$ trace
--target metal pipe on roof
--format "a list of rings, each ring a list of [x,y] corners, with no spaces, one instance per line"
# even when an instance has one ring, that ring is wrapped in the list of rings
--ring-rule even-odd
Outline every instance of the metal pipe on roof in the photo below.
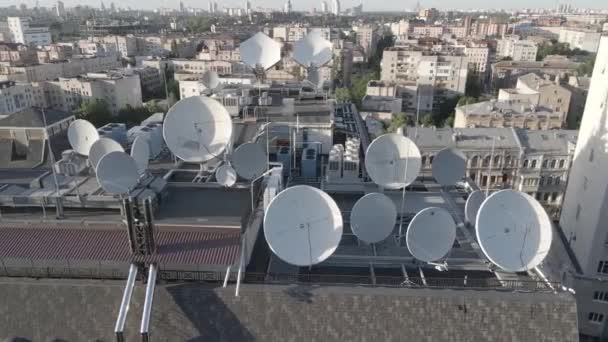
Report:
[[[155,264],[150,264],[149,268],[145,299],[140,330],[142,336],[142,340],[147,342],[149,337],[149,324],[150,320],[154,294],[156,280],[157,274],[157,269]]]
[[[123,294],[122,300],[120,305],[115,327],[116,341],[119,342],[123,342],[124,340],[123,332],[129,308],[133,290],[137,275],[138,270],[136,264],[131,264],[129,269],[129,273],[128,277]]]

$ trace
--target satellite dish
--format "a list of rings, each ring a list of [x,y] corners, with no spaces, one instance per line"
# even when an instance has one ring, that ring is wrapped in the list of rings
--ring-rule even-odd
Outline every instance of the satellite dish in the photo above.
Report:
[[[333,44],[324,38],[319,30],[314,30],[302,39],[295,43],[293,53],[293,57],[296,62],[306,67],[319,67],[324,65],[330,61],[333,56],[332,50]]]
[[[339,245],[342,236],[343,224],[341,213],[339,208],[333,199],[328,194],[314,187],[303,185],[298,185],[286,189],[273,198],[268,207],[264,219],[264,234],[270,248],[279,258],[290,264],[298,266],[309,266],[322,262],[332,255]]]
[[[204,73],[202,77],[202,81],[205,86],[210,89],[216,89],[220,82],[218,73],[212,70],[209,70]]]
[[[434,157],[432,165],[432,172],[433,176],[438,183],[444,186],[453,186],[465,176],[466,168],[466,156],[459,150],[452,148],[445,148],[438,152]]]
[[[224,164],[216,169],[215,176],[218,183],[224,186],[228,187],[232,187],[236,182],[237,178],[237,174],[235,170],[228,164]]]
[[[111,152],[116,151],[124,152],[123,147],[117,142],[111,138],[101,137],[91,145],[88,155],[92,167],[96,170],[99,162],[103,156]]]
[[[476,220],[476,232],[479,245],[490,261],[505,271],[518,272],[529,270],[539,265],[544,259],[548,253],[552,242],[552,225],[550,219],[542,205],[529,195],[513,190],[502,190],[491,195],[484,201],[479,210]]]
[[[105,191],[112,194],[128,194],[137,184],[139,177],[137,165],[134,159],[129,155],[124,152],[118,151],[113,151],[103,156],[100,160],[97,167],[96,175],[98,182],[103,189]]]
[[[406,236],[406,242],[409,252],[417,259],[426,262],[430,262],[438,260],[444,257],[452,247],[456,236],[456,225],[450,213],[444,209],[436,207],[429,207],[417,213],[409,224]]]
[[[89,156],[89,151],[94,142],[99,139],[99,135],[97,129],[89,122],[85,120],[79,119],[71,123],[68,129],[68,140],[73,150],[79,154],[85,156]]]
[[[239,51],[241,56],[241,60],[246,64],[255,69],[260,67],[265,71],[280,61],[281,57],[281,44],[268,37],[268,36],[260,32],[258,32],[252,37],[240,44]]]
[[[131,156],[136,162],[138,168],[138,172],[140,175],[145,173],[148,167],[149,163],[150,155],[150,151],[149,142],[147,137],[143,135],[138,135],[135,139],[132,145],[131,150]]]
[[[397,210],[393,201],[385,195],[380,193],[371,193],[362,197],[356,202],[351,211],[350,220],[350,226],[353,233],[361,240],[367,243],[376,243],[385,239],[393,232],[396,222]]]
[[[420,172],[421,164],[421,157],[418,149],[414,142],[400,134],[390,133],[376,138],[367,148],[365,159],[365,166],[368,174],[375,183],[387,189],[398,189],[408,185],[414,181]]]
[[[231,158],[232,163],[238,175],[245,179],[252,180],[264,173],[267,168],[267,156],[264,148],[260,144],[254,143],[246,143],[241,145],[232,153]]]
[[[231,140],[233,127],[231,118],[225,107],[215,100],[204,96],[187,97],[179,101],[170,109],[166,115],[163,126],[163,135],[168,148],[178,157],[186,162],[201,163],[219,157]]]
[[[476,190],[470,193],[465,204],[465,218],[470,224],[474,225],[479,209],[486,197],[484,191]]]

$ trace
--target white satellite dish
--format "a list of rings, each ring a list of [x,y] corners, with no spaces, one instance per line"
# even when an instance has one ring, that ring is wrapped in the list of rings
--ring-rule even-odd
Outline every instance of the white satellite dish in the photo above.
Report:
[[[101,137],[91,145],[88,155],[92,167],[96,170],[99,162],[103,156],[111,152],[116,151],[124,152],[123,147],[117,142],[111,138]]]
[[[281,44],[268,37],[268,36],[260,32],[258,32],[253,36],[240,44],[239,51],[243,62],[253,68],[261,68],[265,71],[280,61],[281,57]]]
[[[456,225],[450,213],[443,208],[433,207],[429,207],[417,213],[409,224],[406,236],[406,241],[408,249],[412,255],[417,259],[426,262],[436,261],[442,258],[449,252],[453,245],[456,237]]]
[[[385,239],[393,232],[396,223],[397,211],[395,204],[390,198],[383,194],[379,193],[371,193],[362,197],[356,202],[351,211],[350,218],[350,226],[353,233],[361,240],[367,243],[376,243]]]
[[[434,157],[432,165],[432,172],[433,176],[438,183],[444,186],[453,186],[465,176],[466,168],[466,156],[460,151],[454,148],[445,148],[438,152]]]
[[[470,193],[465,204],[465,218],[470,224],[474,225],[476,220],[477,214],[480,207],[486,198],[485,193],[479,190],[476,190]]]
[[[196,96],[182,99],[171,108],[166,115],[163,126],[163,136],[168,147],[175,155],[186,162],[201,163],[219,157],[231,140],[233,130],[231,117],[225,107],[216,100],[203,96]]]
[[[264,148],[260,144],[254,143],[245,143],[236,148],[231,157],[232,164],[238,175],[245,179],[252,180],[264,173],[267,168],[267,156]]]
[[[298,266],[309,266],[322,262],[332,255],[340,243],[343,230],[343,222],[340,210],[336,203],[328,194],[314,187],[303,185],[298,185],[286,189],[273,198],[268,207],[264,219],[264,235],[271,250],[281,259],[290,264]]]
[[[387,189],[398,189],[408,185],[414,181],[420,172],[421,164],[421,158],[420,153],[414,142],[400,134],[390,133],[376,138],[367,148],[365,159],[365,166],[368,174],[375,183]]]
[[[209,70],[204,73],[202,77],[202,81],[205,86],[210,89],[216,89],[220,82],[218,73],[212,70]]]
[[[136,162],[138,169],[140,175],[145,173],[149,165],[150,153],[149,139],[143,135],[138,135],[135,139],[131,147],[131,156]]]
[[[79,154],[85,156],[89,156],[89,151],[94,142],[99,139],[99,135],[97,129],[89,122],[85,120],[79,119],[71,123],[68,129],[68,140],[73,150]]]
[[[306,67],[319,67],[328,63],[333,58],[332,48],[333,46],[331,42],[323,38],[320,31],[314,30],[303,38],[298,41],[294,44],[293,57],[296,62]]]
[[[548,253],[552,242],[552,225],[550,219],[542,205],[529,195],[513,190],[503,190],[490,195],[482,204],[477,215],[476,224],[476,232],[479,245],[490,261],[505,271],[514,272],[526,271],[539,265],[544,259]]]
[[[137,165],[134,159],[129,155],[124,152],[118,151],[113,151],[103,156],[98,164],[96,175],[98,182],[103,189],[105,191],[112,194],[119,194],[123,195],[128,193],[138,184],[139,175]]]
[[[216,169],[215,176],[218,183],[224,186],[228,187],[232,187],[236,182],[237,178],[237,174],[235,170],[228,164],[224,164]]]

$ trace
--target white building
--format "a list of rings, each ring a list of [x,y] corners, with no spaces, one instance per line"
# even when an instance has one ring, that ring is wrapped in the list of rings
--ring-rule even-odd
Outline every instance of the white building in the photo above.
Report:
[[[356,40],[357,44],[363,48],[364,52],[367,57],[371,56],[375,51],[378,37],[376,33],[375,27],[371,25],[364,25],[356,27]]]
[[[482,46],[468,45],[463,48],[463,53],[468,57],[470,70],[478,73],[482,74],[489,70],[488,68],[489,64],[489,48],[486,46]]]
[[[327,1],[322,1],[321,6],[321,13],[328,13],[328,6]]]
[[[599,340],[606,340],[608,316],[608,195],[608,178],[606,174],[608,165],[608,37],[602,37],[600,43],[579,134],[560,220],[562,232],[578,263],[580,270],[563,270],[564,274],[574,274],[574,288],[576,292],[579,328],[582,335],[591,336]]]
[[[4,74],[8,80],[24,82],[35,82],[53,80],[63,77],[73,77],[91,72],[96,72],[118,68],[122,66],[116,55],[97,57],[77,58],[44,64],[38,64],[23,66],[11,66],[3,68],[0,64],[0,73]]]
[[[534,42],[526,40],[519,40],[515,38],[506,38],[497,40],[496,54],[497,58],[510,57],[514,61],[535,61],[537,53],[538,47]]]
[[[142,97],[139,75],[131,73],[110,71],[101,73],[89,73],[85,75],[71,78],[61,78],[57,81],[47,82],[48,101],[50,106],[65,111],[72,111],[78,108],[83,102],[88,101],[102,100],[106,102],[110,111],[115,115],[122,109],[128,106],[135,108],[143,106]]]
[[[332,3],[332,14],[338,16],[340,13],[341,7],[340,9],[341,3],[340,5],[340,0],[333,0]]]
[[[598,49],[599,43],[601,37],[601,33],[593,30],[578,29],[572,28],[561,28],[559,35],[558,42],[565,43],[569,44],[570,48],[573,49],[577,48],[581,50],[587,51],[592,53],[596,53]]]
[[[8,17],[7,21],[10,34],[10,38],[12,42],[28,45],[47,45],[52,43],[50,32],[47,27],[30,27],[30,19],[21,17]]]
[[[65,15],[65,9],[64,2],[60,1],[57,1],[55,8],[56,14],[59,17],[64,17]]]

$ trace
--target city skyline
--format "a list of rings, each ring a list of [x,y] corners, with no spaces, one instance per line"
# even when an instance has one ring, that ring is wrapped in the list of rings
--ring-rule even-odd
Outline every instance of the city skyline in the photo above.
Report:
[[[490,3],[480,0],[467,0],[456,3],[446,0],[426,1],[420,1],[421,7],[434,7],[440,9],[460,9],[464,10],[481,9],[502,9],[506,10],[532,8],[556,8],[557,2],[550,0],[543,0],[531,2],[522,0],[509,1],[509,7],[501,7],[503,3]],[[150,1],[126,0],[114,3],[119,7],[141,8],[149,10],[159,8],[179,8],[179,0],[154,0]],[[410,0],[402,3],[391,3],[362,1],[365,11],[403,11],[410,10],[416,7],[417,1]],[[608,2],[602,3],[592,0],[581,0],[579,1],[564,1],[563,4],[569,4],[577,8],[608,10]],[[319,11],[322,1],[293,1],[293,8],[297,11],[309,11],[315,8]],[[260,7],[282,9],[285,1],[281,0],[260,0],[251,2],[254,8]],[[0,7],[7,7],[13,5],[26,4],[30,9],[36,5],[36,0],[22,1],[18,3],[8,0],[0,0]],[[208,1],[183,0],[185,7],[192,7],[206,9]],[[217,2],[222,7],[245,7],[245,1],[236,0]],[[346,0],[341,3],[343,9],[347,9],[359,4],[359,0]],[[64,0],[65,7],[72,7],[83,4],[76,0]],[[57,1],[39,1],[39,6],[52,7]],[[101,0],[97,3],[88,3],[94,7],[100,7]],[[112,1],[106,1],[107,5]]]

